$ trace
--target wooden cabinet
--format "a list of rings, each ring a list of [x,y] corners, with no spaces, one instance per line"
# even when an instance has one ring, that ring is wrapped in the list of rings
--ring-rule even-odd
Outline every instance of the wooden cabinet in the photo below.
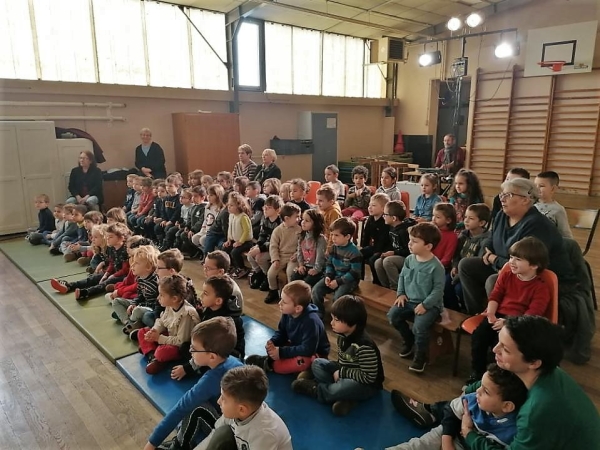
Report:
[[[127,191],[127,187],[126,180],[112,180],[106,181],[106,179],[103,183],[103,188],[104,200],[103,207],[104,211],[108,211],[110,209],[114,207],[120,207],[124,206],[125,198]]]
[[[185,176],[193,170],[200,169],[210,175],[214,176],[220,171],[232,171],[234,165],[238,160],[237,149],[240,144],[239,115],[223,113],[174,113],[172,116],[175,151],[176,169]]]

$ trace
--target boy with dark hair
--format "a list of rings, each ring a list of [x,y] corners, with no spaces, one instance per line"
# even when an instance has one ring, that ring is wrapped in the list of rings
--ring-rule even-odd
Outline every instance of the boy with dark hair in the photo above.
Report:
[[[356,225],[350,218],[342,217],[334,222],[331,227],[331,234],[333,245],[327,258],[325,273],[325,277],[317,282],[312,290],[312,301],[319,309],[319,315],[323,318],[325,312],[324,305],[325,294],[333,292],[333,302],[345,295],[350,294],[357,288],[361,277],[362,261],[362,257],[360,251],[352,241],[356,229]]]
[[[517,433],[509,449],[588,449],[597,448],[600,441],[600,415],[591,400],[573,378],[558,366],[563,356],[563,330],[543,317],[526,315],[507,318],[503,327],[498,334],[499,342],[494,349],[497,366],[518,376],[528,390],[527,398],[520,410],[517,419]],[[393,391],[391,395],[402,403],[402,408],[410,412],[407,416],[414,421],[416,417],[425,419],[420,421],[421,426],[432,426],[438,418],[435,405],[426,405],[408,397],[397,391]],[[467,447],[471,449],[491,450],[499,448],[496,443],[490,441],[476,431],[474,421],[470,414],[462,414],[461,433]],[[468,387],[469,392],[480,387],[480,382]]]
[[[507,316],[533,315],[545,316],[551,299],[550,288],[539,276],[548,266],[549,260],[547,249],[541,241],[533,237],[527,237],[511,245],[509,253],[510,257],[508,264],[511,270],[501,271],[489,297],[487,307],[483,314],[488,318],[482,321],[473,333],[471,349],[472,357],[472,372],[467,384],[480,380],[486,366],[489,348],[495,346],[498,342],[498,333],[503,326]]]
[[[284,374],[301,372],[310,368],[312,361],[318,357],[327,359],[330,349],[330,345],[322,321],[318,315],[318,308],[311,303],[311,287],[304,281],[299,280],[288,283],[282,290],[279,305],[282,315],[276,332],[266,344],[267,356],[251,355],[246,360],[246,364],[256,365],[268,371]]]
[[[545,216],[556,225],[561,235],[565,238],[573,239],[573,236],[568,221],[565,208],[555,200],[555,195],[559,185],[559,174],[553,171],[546,171],[538,174],[535,179],[535,183],[540,195],[538,202],[535,203],[535,207]]]
[[[409,370],[422,373],[425,367],[429,345],[430,329],[441,314],[443,307],[443,293],[445,277],[444,267],[431,251],[440,241],[441,237],[439,229],[433,224],[428,222],[422,222],[409,229],[410,240],[408,245],[411,253],[406,259],[398,280],[397,299],[387,315],[390,323],[401,335],[404,341],[400,354],[401,358],[408,358],[415,354]],[[413,321],[412,332],[408,325],[408,319]]]
[[[332,318],[331,322],[332,330],[338,334],[338,361],[332,361],[321,358],[316,359],[312,364],[309,371],[302,372],[292,384],[292,388],[295,392],[317,398],[321,403],[333,404],[332,410],[335,415],[342,416],[347,415],[357,402],[366,400],[372,397],[383,388],[384,372],[379,349],[372,339],[366,332],[367,314],[365,306],[361,298],[353,295],[344,295],[333,304],[331,312]]]
[[[207,194],[206,190],[203,186],[199,185],[194,187],[191,189],[192,199],[192,204],[189,211],[189,225],[180,236],[181,240],[181,250],[192,258],[200,256],[200,251],[192,242],[192,238],[195,234],[200,232],[204,220],[206,208],[208,204],[206,201]]]
[[[360,164],[352,169],[352,177],[354,184],[349,190],[345,200],[344,207],[341,214],[346,217],[351,216],[353,220],[359,220],[366,216],[371,195],[371,192],[369,188],[366,184],[368,177],[368,169]]]
[[[378,193],[371,197],[368,209],[369,215],[365,221],[361,235],[361,242],[360,249],[364,263],[368,264],[371,270],[372,279],[374,284],[380,285],[382,284],[377,275],[375,263],[390,244],[389,237],[389,226],[385,220],[385,206],[390,200],[386,194]]]
[[[264,401],[268,392],[268,380],[264,372],[258,367],[245,366],[232,369],[224,375],[221,381],[221,395],[218,402],[224,414],[216,422],[214,432],[199,445],[195,450],[224,449],[238,450],[238,442],[246,449],[292,450],[291,436],[284,422]]]
[[[201,296],[201,300],[203,311],[200,311],[200,318],[201,322],[217,317],[227,317],[232,319],[236,330],[236,343],[234,349],[230,352],[233,356],[243,359],[245,351],[245,333],[241,316],[242,312],[242,308],[237,297],[233,294],[233,281],[228,275],[220,275],[218,276],[208,276],[203,285]],[[176,366],[172,369],[171,378],[176,380],[180,380],[184,377],[196,373],[203,374],[203,368],[195,364],[193,357],[188,363]]]
[[[55,230],[55,223],[53,214],[49,207],[49,196],[45,194],[39,194],[34,199],[35,207],[38,211],[38,227],[36,228],[29,229],[26,238],[32,245],[39,245],[46,236]]]
[[[399,273],[402,269],[405,259],[410,253],[408,246],[409,238],[408,228],[416,224],[415,220],[407,216],[407,212],[406,207],[402,201],[398,200],[391,200],[385,206],[383,215],[385,223],[389,228],[389,244],[381,254],[380,258],[375,261],[374,265],[376,273],[381,285],[394,291],[397,289]]]
[[[252,271],[249,276],[250,284],[250,289],[259,289],[265,292],[269,290],[267,275],[270,265],[270,256],[269,249],[271,236],[273,232],[282,222],[280,211],[283,206],[283,200],[277,195],[270,195],[266,200],[263,208],[264,216],[261,221],[261,227],[258,239],[255,246],[250,249],[247,255],[247,258],[252,268]]]
[[[463,442],[460,436],[461,420],[466,408],[472,418],[476,433],[503,447],[508,447],[516,435],[517,429],[517,417],[519,410],[527,398],[527,389],[523,383],[515,374],[500,368],[495,364],[490,363],[479,387],[470,386],[466,388],[465,394],[454,399],[450,402],[440,402],[435,408],[443,411],[443,417],[440,425],[418,438],[414,438],[403,444],[391,447],[386,450],[436,450],[450,448],[464,449]],[[403,400],[397,395],[392,394],[392,401],[400,413],[411,418],[415,418],[413,411],[405,407]]]
[[[198,381],[177,403],[166,415],[153,431],[149,438],[144,450],[151,450],[157,448],[176,427],[181,423],[177,436],[172,441],[162,444],[161,448],[193,448],[205,437],[211,433],[221,409],[217,402],[220,392],[220,383],[222,378],[229,370],[242,365],[240,361],[231,355],[236,343],[236,336],[235,327],[231,318],[221,317],[216,317],[196,325],[192,331],[190,352],[196,365],[209,368]]]
[[[277,303],[280,299],[278,288],[278,275],[281,270],[286,270],[288,280],[292,279],[294,266],[289,263],[293,255],[297,252],[298,236],[301,230],[298,220],[301,210],[298,205],[291,203],[287,203],[281,208],[280,215],[282,222],[278,227],[273,230],[270,240],[269,248],[269,252],[271,264],[267,272],[267,278],[269,286],[269,292],[264,302],[268,304]]]
[[[87,212],[87,206],[79,204],[73,206],[72,220],[76,227],[75,235],[71,237],[63,239],[59,247],[59,250],[63,255],[65,262],[71,262],[77,259],[77,254],[73,252],[71,245],[81,243],[86,244],[88,240],[88,232],[85,227],[85,222],[84,217]]]

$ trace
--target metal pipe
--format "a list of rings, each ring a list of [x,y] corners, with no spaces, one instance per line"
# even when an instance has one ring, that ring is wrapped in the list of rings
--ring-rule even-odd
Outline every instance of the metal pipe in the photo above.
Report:
[[[203,34],[194,23],[189,16],[185,13],[184,8],[184,6],[180,5],[177,7],[186,18],[192,26],[204,41],[210,49],[219,60],[226,68],[228,67],[228,63],[224,61],[218,53],[209,42]]]
[[[95,107],[118,108],[123,108],[127,105],[123,103],[99,103],[77,102],[59,102],[37,101],[0,101],[0,106],[47,106],[88,107]]]
[[[95,116],[0,116],[0,121],[25,121],[32,120],[30,121],[41,120],[73,120],[96,121],[105,121],[109,122],[118,121],[126,122],[126,118],[118,116],[111,117]]]
[[[518,28],[508,28],[500,30],[492,31],[487,31],[468,34],[448,37],[431,40],[426,39],[422,39],[417,41],[413,41],[406,45],[410,46],[427,44],[446,41],[454,40],[473,37],[503,33],[518,32]]]

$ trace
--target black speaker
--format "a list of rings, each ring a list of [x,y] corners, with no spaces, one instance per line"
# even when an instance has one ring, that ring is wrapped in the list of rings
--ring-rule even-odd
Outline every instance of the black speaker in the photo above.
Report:
[[[405,152],[413,154],[413,163],[417,164],[421,167],[432,167],[434,162],[433,151],[433,135],[403,135],[403,137]]]

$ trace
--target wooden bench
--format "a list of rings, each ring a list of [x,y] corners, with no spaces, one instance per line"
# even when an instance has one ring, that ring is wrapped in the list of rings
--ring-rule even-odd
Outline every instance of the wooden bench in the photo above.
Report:
[[[456,376],[458,363],[459,354],[456,350],[460,348],[457,341],[457,347],[455,347],[452,340],[451,332],[457,333],[457,340],[461,337],[460,331],[462,322],[471,316],[449,309],[445,309],[443,320],[435,323],[431,331],[429,350],[429,361],[432,365],[438,357],[451,354],[454,354],[453,369],[453,375]],[[372,308],[386,313],[393,306],[397,294],[393,291],[370,282],[362,281],[357,289],[356,294],[362,298],[366,304]]]

